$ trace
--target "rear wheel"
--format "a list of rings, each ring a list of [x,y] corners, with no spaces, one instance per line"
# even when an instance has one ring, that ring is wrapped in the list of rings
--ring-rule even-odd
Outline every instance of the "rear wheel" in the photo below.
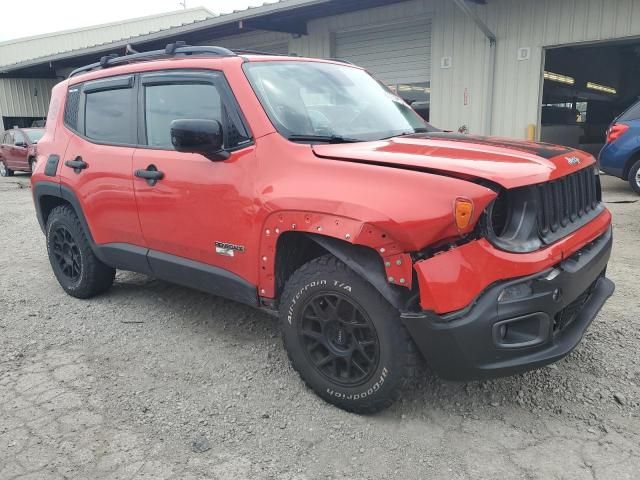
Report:
[[[408,378],[413,374],[417,360],[415,348],[400,320],[398,311],[387,302],[374,287],[336,258],[330,255],[310,261],[294,273],[287,283],[281,298],[281,319],[284,344],[293,365],[307,385],[325,400],[345,410],[360,413],[372,413],[391,406]]]
[[[0,176],[3,177],[9,177],[13,176],[14,172],[5,165],[4,161],[0,161]]]
[[[115,270],[101,262],[95,255],[78,217],[70,206],[60,206],[53,209],[48,218],[46,232],[48,254],[53,271],[62,288],[70,295],[79,298],[89,298],[104,292],[110,288],[115,276]]]
[[[640,159],[631,167],[629,174],[629,182],[631,187],[636,193],[640,194]]]

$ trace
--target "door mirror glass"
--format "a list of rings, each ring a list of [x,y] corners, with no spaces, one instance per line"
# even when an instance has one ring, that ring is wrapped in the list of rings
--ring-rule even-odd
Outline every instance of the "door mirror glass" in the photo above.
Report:
[[[223,127],[220,122],[216,120],[194,119],[178,119],[171,122],[170,127],[171,141],[176,151],[188,153],[198,153],[213,161],[229,159],[230,154],[223,149],[224,141]]]

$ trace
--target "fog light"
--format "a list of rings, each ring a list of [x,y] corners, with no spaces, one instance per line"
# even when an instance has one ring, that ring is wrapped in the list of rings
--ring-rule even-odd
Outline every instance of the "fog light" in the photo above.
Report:
[[[507,335],[507,326],[508,325],[504,324],[500,326],[499,330],[500,340],[505,340]]]
[[[498,302],[502,303],[520,299],[525,298],[533,294],[532,282],[526,282],[511,286],[506,288],[499,294],[498,298]]]

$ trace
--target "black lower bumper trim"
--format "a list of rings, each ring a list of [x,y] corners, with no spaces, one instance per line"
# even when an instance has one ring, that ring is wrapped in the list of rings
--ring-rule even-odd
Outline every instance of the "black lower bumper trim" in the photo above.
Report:
[[[506,281],[491,287],[468,309],[459,315],[442,317],[431,312],[404,313],[402,319],[421,352],[437,374],[445,379],[458,380],[482,379],[510,375],[537,368],[556,361],[568,355],[580,342],[585,332],[615,288],[613,282],[604,276],[612,245],[612,237],[610,229],[606,234],[552,270],[521,279]],[[507,302],[499,302],[498,298],[505,288],[525,283],[530,287],[529,295]]]

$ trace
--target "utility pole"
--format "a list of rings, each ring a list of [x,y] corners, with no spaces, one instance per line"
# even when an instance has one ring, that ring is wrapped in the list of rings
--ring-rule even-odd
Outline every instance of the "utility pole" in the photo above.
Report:
[[[180,5],[184,8],[182,9],[187,9],[187,0],[183,0],[179,2],[179,6]]]

